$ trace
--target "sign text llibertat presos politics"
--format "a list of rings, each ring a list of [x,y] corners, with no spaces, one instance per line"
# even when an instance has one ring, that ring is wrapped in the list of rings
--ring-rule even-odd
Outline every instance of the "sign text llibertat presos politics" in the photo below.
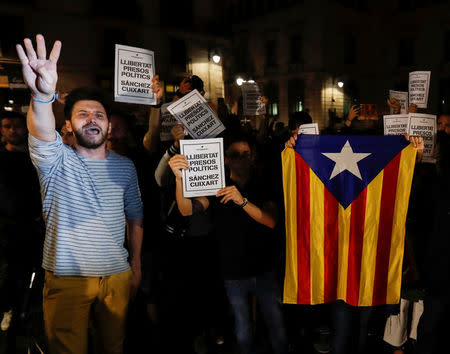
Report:
[[[171,104],[167,107],[168,111],[180,122],[194,139],[213,138],[220,134],[225,128],[225,127],[204,98],[197,90],[193,90],[193,91]]]
[[[199,196],[209,196],[216,195],[217,191],[225,187],[224,157],[223,138],[214,138],[212,139],[180,140],[180,153],[186,157],[189,165],[189,169],[182,172],[183,190],[183,195],[187,198]]]
[[[154,64],[154,52],[146,49],[139,48],[116,44],[115,51],[115,80],[114,97],[115,101],[120,102],[141,104],[152,105],[156,104],[156,98],[151,88],[153,75],[155,71]]]

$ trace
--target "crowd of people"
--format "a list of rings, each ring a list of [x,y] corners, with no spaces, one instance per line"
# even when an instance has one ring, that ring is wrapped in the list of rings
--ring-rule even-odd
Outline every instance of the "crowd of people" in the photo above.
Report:
[[[62,45],[58,40],[47,57],[44,36],[36,35],[36,47],[29,38],[17,50],[31,97],[27,118],[18,112],[2,112],[0,116],[0,318],[1,322],[0,353],[13,353],[22,322],[30,318],[30,287],[41,291],[45,338],[42,344],[51,353],[215,353],[235,342],[239,353],[248,354],[260,351],[257,343],[264,342],[276,354],[296,353],[312,351],[342,354],[371,352],[370,333],[384,339],[385,352],[439,353],[446,340],[450,296],[446,284],[449,277],[450,175],[450,113],[441,112],[437,125],[436,163],[422,163],[420,153],[424,141],[416,137],[409,138],[419,151],[413,181],[407,225],[401,302],[397,305],[370,307],[353,307],[341,302],[314,306],[281,304],[285,242],[280,152],[295,145],[300,125],[314,121],[306,111],[292,114],[286,127],[269,116],[260,117],[260,122],[241,120],[239,107],[228,108],[223,102],[214,108],[226,128],[222,135],[225,147],[226,185],[215,197],[185,198],[183,194],[181,170],[190,168],[186,157],[180,154],[180,140],[189,139],[182,124],[177,124],[171,129],[172,141],[161,141],[161,107],[166,93],[157,75],[152,79],[152,90],[158,102],[149,109],[148,131],[138,131],[132,113],[113,109],[107,95],[98,88],[79,88],[57,99],[57,64]],[[381,120],[358,120],[358,106],[353,106],[345,120],[324,129],[321,134],[366,135],[383,135]],[[204,94],[203,81],[197,75],[183,79],[174,98],[178,99],[195,89]],[[63,103],[65,124],[58,128],[52,106]],[[386,103],[396,114],[400,113],[400,102],[392,98]],[[411,105],[408,111],[417,112],[417,106]]]

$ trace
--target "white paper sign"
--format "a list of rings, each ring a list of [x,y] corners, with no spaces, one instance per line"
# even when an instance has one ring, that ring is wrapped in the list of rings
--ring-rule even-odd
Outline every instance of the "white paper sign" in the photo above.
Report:
[[[224,157],[223,138],[217,138],[213,139],[180,140],[180,154],[186,156],[190,167],[189,170],[183,170],[182,174],[183,190],[183,194],[186,198],[202,196],[209,196],[216,195],[217,191],[225,187]]]
[[[436,126],[436,115],[412,113],[409,116],[408,134],[411,136],[422,136],[424,141],[424,150],[423,157],[422,161],[427,162],[435,162],[435,158],[433,158],[434,146],[435,146]]]
[[[120,102],[143,104],[152,105],[156,104],[156,98],[151,89],[152,79],[154,75],[154,52],[149,50],[116,44],[115,49],[115,86],[114,97],[115,101]]]
[[[252,83],[244,82],[241,87],[243,98],[243,115],[262,115],[266,113],[266,109],[265,105],[261,101],[261,94],[257,83]]]
[[[408,92],[404,92],[391,90],[389,92],[389,97],[391,98],[395,98],[400,104],[401,105],[400,110],[400,114],[408,114]],[[391,106],[390,111],[391,115],[394,113],[392,108]]]
[[[418,71],[409,73],[409,104],[416,104],[418,108],[426,108],[428,99],[430,81],[431,71]]]
[[[408,114],[398,114],[394,115],[387,115],[383,116],[384,126],[384,135],[402,135],[407,132],[408,128],[409,116]]]
[[[319,135],[319,132],[318,123],[308,123],[310,124],[306,124],[300,125],[298,132],[298,134],[304,134],[315,135]]]
[[[209,138],[215,137],[222,132],[225,128],[224,126],[207,102],[197,90],[193,90],[193,91],[171,104],[167,108],[169,111],[179,122],[183,124],[185,128],[194,139]]]
[[[161,112],[160,110],[161,118],[160,139],[162,141],[168,141],[173,140],[173,137],[171,133],[171,129],[176,125],[180,123],[175,119],[175,117],[168,111],[167,107],[172,103],[166,103],[161,106]]]

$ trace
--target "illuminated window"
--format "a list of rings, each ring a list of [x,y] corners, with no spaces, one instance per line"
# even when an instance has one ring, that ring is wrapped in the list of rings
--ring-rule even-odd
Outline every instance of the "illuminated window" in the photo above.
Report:
[[[273,104],[269,104],[268,109],[268,111],[269,115],[276,116],[278,115],[278,104],[276,103],[271,103]]]

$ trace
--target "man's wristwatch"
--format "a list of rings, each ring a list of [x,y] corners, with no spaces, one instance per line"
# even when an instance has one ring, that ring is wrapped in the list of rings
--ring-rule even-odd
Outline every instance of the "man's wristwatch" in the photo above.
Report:
[[[163,103],[162,100],[160,103],[155,105],[151,105],[152,108],[161,108],[161,107]]]
[[[240,208],[244,208],[248,203],[248,199],[247,198],[243,198],[243,203],[239,205]]]

